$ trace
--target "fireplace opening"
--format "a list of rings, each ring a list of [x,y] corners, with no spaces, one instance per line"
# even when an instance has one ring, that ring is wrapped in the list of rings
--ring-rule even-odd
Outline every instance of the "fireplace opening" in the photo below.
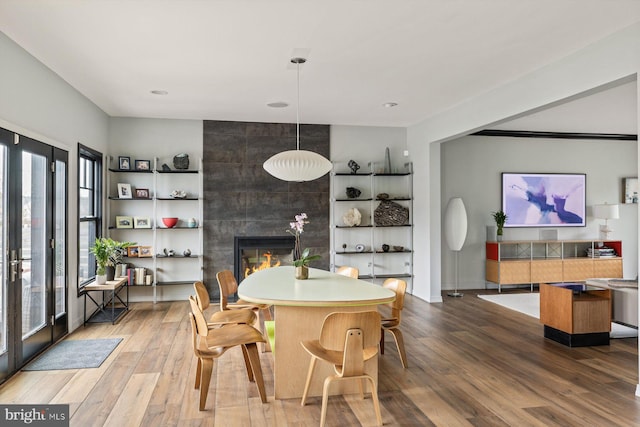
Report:
[[[293,265],[293,252],[295,240],[293,236],[235,236],[234,241],[234,272],[237,282],[240,283],[244,278],[253,273],[262,269],[276,267],[282,265]]]

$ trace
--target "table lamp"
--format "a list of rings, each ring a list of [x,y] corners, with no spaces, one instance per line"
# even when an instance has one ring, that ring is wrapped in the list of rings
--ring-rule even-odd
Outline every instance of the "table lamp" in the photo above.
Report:
[[[609,234],[614,230],[608,227],[608,219],[619,219],[619,204],[604,204],[593,205],[593,216],[598,219],[604,219],[605,223],[602,225],[600,225],[600,238],[604,240],[609,240]]]

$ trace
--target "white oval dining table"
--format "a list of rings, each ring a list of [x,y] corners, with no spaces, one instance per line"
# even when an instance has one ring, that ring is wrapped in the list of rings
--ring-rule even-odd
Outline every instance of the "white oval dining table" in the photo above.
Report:
[[[302,397],[310,357],[300,344],[302,340],[317,339],[324,319],[327,314],[338,311],[360,311],[377,310],[377,305],[392,302],[395,298],[394,292],[375,284],[361,280],[318,269],[310,268],[308,280],[295,280],[295,268],[290,266],[281,266],[255,272],[242,281],[238,289],[238,295],[244,300],[252,303],[273,305],[275,317],[274,380],[274,393],[276,399],[282,399]],[[317,364],[310,390],[309,396],[321,396],[324,378],[333,373],[328,364]],[[331,393],[336,394],[358,392],[358,388],[346,382],[332,387]],[[377,380],[377,356],[366,363],[366,371]]]

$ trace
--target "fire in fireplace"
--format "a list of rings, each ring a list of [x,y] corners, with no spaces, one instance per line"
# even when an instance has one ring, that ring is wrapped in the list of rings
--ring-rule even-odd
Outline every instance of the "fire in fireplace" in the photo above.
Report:
[[[293,260],[292,256],[295,241],[293,236],[235,236],[234,241],[234,272],[236,279],[239,283],[247,276],[257,271],[282,265],[293,265]]]

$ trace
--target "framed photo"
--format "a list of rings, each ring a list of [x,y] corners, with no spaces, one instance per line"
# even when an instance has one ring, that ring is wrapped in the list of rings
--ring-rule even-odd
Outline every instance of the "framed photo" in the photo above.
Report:
[[[130,257],[138,257],[139,255],[139,247],[137,246],[131,246],[127,247],[127,256]]]
[[[133,221],[132,217],[128,216],[116,216],[116,228],[133,228]]]
[[[151,221],[149,217],[135,217],[133,218],[134,222],[134,228],[139,229],[147,229],[151,228]]]
[[[638,178],[624,178],[624,203],[638,203]]]
[[[586,174],[580,174],[525,173],[502,173],[502,209],[507,215],[506,227],[581,227],[586,226]]]
[[[122,199],[130,199],[132,198],[132,194],[131,185],[127,183],[118,183],[117,185],[118,193],[118,197]]]
[[[118,159],[118,164],[119,170],[131,170],[130,159],[130,157],[120,156]]]
[[[136,188],[135,191],[135,197],[139,199],[149,199],[150,197],[149,189],[143,188]]]
[[[138,257],[152,257],[153,255],[151,246],[139,246],[138,249]]]
[[[142,171],[149,171],[151,170],[150,161],[151,160],[135,160],[135,170]]]

